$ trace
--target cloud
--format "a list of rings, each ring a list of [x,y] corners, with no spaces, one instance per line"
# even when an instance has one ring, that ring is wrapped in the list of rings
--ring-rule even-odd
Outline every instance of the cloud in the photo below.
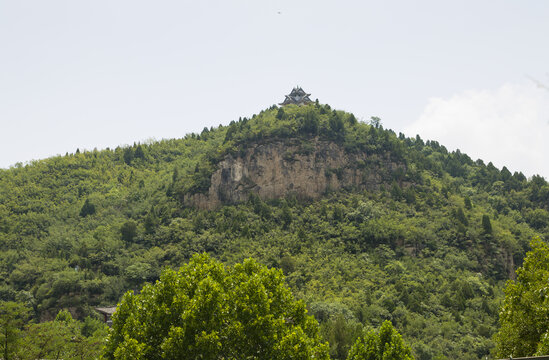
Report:
[[[459,149],[474,159],[480,158],[486,163],[491,162],[499,168],[506,166],[511,172],[521,171],[527,176],[539,174],[549,179],[549,91],[529,83],[510,83],[493,90],[469,90],[455,95],[449,98],[431,98],[420,117],[413,123],[403,130],[408,137],[418,134],[425,140],[436,140],[451,150]]]

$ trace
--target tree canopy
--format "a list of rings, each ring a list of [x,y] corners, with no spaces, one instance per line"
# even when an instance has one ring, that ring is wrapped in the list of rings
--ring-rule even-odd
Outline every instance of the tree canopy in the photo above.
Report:
[[[0,354],[4,360],[8,360],[15,357],[21,341],[21,337],[22,329],[29,311],[26,307],[21,304],[14,302],[0,302]]]
[[[229,268],[206,255],[196,255],[178,271],[166,269],[154,285],[146,285],[140,294],[126,293],[113,317],[112,331],[109,336],[105,359],[275,359],[328,359],[328,346],[320,340],[318,322],[307,311],[303,302],[295,300],[289,289],[285,285],[281,271],[267,268],[250,259]]]
[[[371,330],[367,331],[364,335],[358,338],[350,350],[348,356],[347,360],[413,360],[411,349],[409,345],[405,344],[401,336],[392,325],[390,321],[384,321],[378,331]]]
[[[89,317],[83,322],[75,321],[69,312],[64,310],[59,312],[53,321],[46,321],[39,323],[27,323],[26,320],[29,315],[30,309],[21,303],[13,302],[0,302],[0,357],[5,360],[14,359],[20,360],[25,359],[33,360],[38,359],[97,359],[100,354],[107,331],[106,325],[98,320]]]
[[[500,329],[496,336],[497,351],[500,357],[513,357],[549,354],[549,295],[548,283],[549,275],[549,245],[538,238],[534,238],[531,243],[532,250],[527,253],[522,267],[517,270],[517,281],[509,281],[505,289],[505,299],[500,312]]]

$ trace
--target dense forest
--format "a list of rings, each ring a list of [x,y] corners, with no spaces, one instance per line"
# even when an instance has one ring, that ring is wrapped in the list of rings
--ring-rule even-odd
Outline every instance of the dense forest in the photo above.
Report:
[[[328,342],[331,359],[344,359],[363,327],[378,328],[388,319],[410,345],[415,359],[479,359],[494,353],[494,340],[506,280],[515,278],[515,271],[522,263],[533,237],[547,238],[549,231],[549,184],[540,176],[530,177],[471,158],[458,150],[450,152],[439,143],[397,134],[382,127],[379,117],[364,124],[348,113],[317,103],[306,106],[271,107],[254,116],[175,139],[102,150],[81,151],[0,170],[0,301],[17,302],[28,324],[48,324],[63,314],[66,324],[76,322],[82,336],[90,342],[105,333],[93,308],[117,304],[128,289],[138,291],[147,283],[155,283],[164,268],[176,269],[189,262],[193,254],[204,253],[230,266],[250,257],[267,266],[281,269],[294,297],[303,301],[319,323],[321,337]],[[376,186],[328,191],[316,200],[290,195],[275,199],[263,199],[252,192],[246,202],[225,204],[215,210],[202,210],[184,203],[190,195],[208,192],[212,173],[225,156],[237,156],[254,144],[291,141],[300,143],[305,152],[311,139],[322,139],[339,145],[347,154],[364,153],[372,161],[353,164],[366,173],[377,166],[380,181]],[[403,165],[392,169],[379,168],[381,157]],[[342,169],[325,169],[339,177]]]

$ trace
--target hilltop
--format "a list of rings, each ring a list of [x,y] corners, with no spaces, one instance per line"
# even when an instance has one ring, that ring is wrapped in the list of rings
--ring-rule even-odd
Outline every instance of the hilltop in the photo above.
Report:
[[[14,300],[31,305],[36,319],[49,320],[62,308],[81,318],[94,313],[93,306],[115,304],[126,291],[156,280],[163,267],[178,268],[197,252],[205,252],[230,265],[250,256],[269,266],[281,268],[293,293],[307,303],[310,311],[321,323],[324,338],[330,339],[332,358],[343,358],[360,324],[377,326],[389,318],[412,346],[417,359],[439,359],[460,354],[461,359],[479,359],[491,351],[503,285],[521,263],[533,235],[546,238],[549,230],[549,185],[541,176],[527,177],[471,158],[458,151],[450,152],[440,143],[405,136],[383,128],[377,118],[368,124],[357,121],[354,115],[317,103],[302,106],[271,107],[256,115],[179,139],[60,156],[0,171],[0,300]]]

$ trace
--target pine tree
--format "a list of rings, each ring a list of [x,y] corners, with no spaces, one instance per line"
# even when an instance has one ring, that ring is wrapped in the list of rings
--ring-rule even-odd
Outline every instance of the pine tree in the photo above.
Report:
[[[131,163],[134,157],[134,153],[132,148],[130,147],[129,147],[124,150],[123,158],[124,162],[128,165],[131,165]]]
[[[457,220],[463,224],[464,226],[468,226],[468,221],[466,217],[462,208],[460,206],[456,212],[456,216]]]
[[[464,205],[467,210],[471,210],[472,208],[472,203],[469,197],[470,196],[466,196],[464,199]]]
[[[79,214],[81,217],[85,217],[89,215],[92,215],[96,213],[96,209],[94,204],[89,201],[91,200],[87,199],[86,199],[84,204],[81,209]]]
[[[144,159],[145,158],[145,154],[141,145],[138,145],[134,153],[134,158]]]
[[[137,226],[135,222],[130,220],[130,221],[125,222],[122,226],[120,230],[122,239],[123,240],[127,242],[132,242],[134,239],[137,233]]]
[[[488,215],[483,215],[482,220],[482,226],[485,234],[492,234],[492,227],[490,219]]]
[[[281,106],[281,108],[279,108],[276,116],[277,119],[282,120],[286,118],[286,115],[284,110]]]

